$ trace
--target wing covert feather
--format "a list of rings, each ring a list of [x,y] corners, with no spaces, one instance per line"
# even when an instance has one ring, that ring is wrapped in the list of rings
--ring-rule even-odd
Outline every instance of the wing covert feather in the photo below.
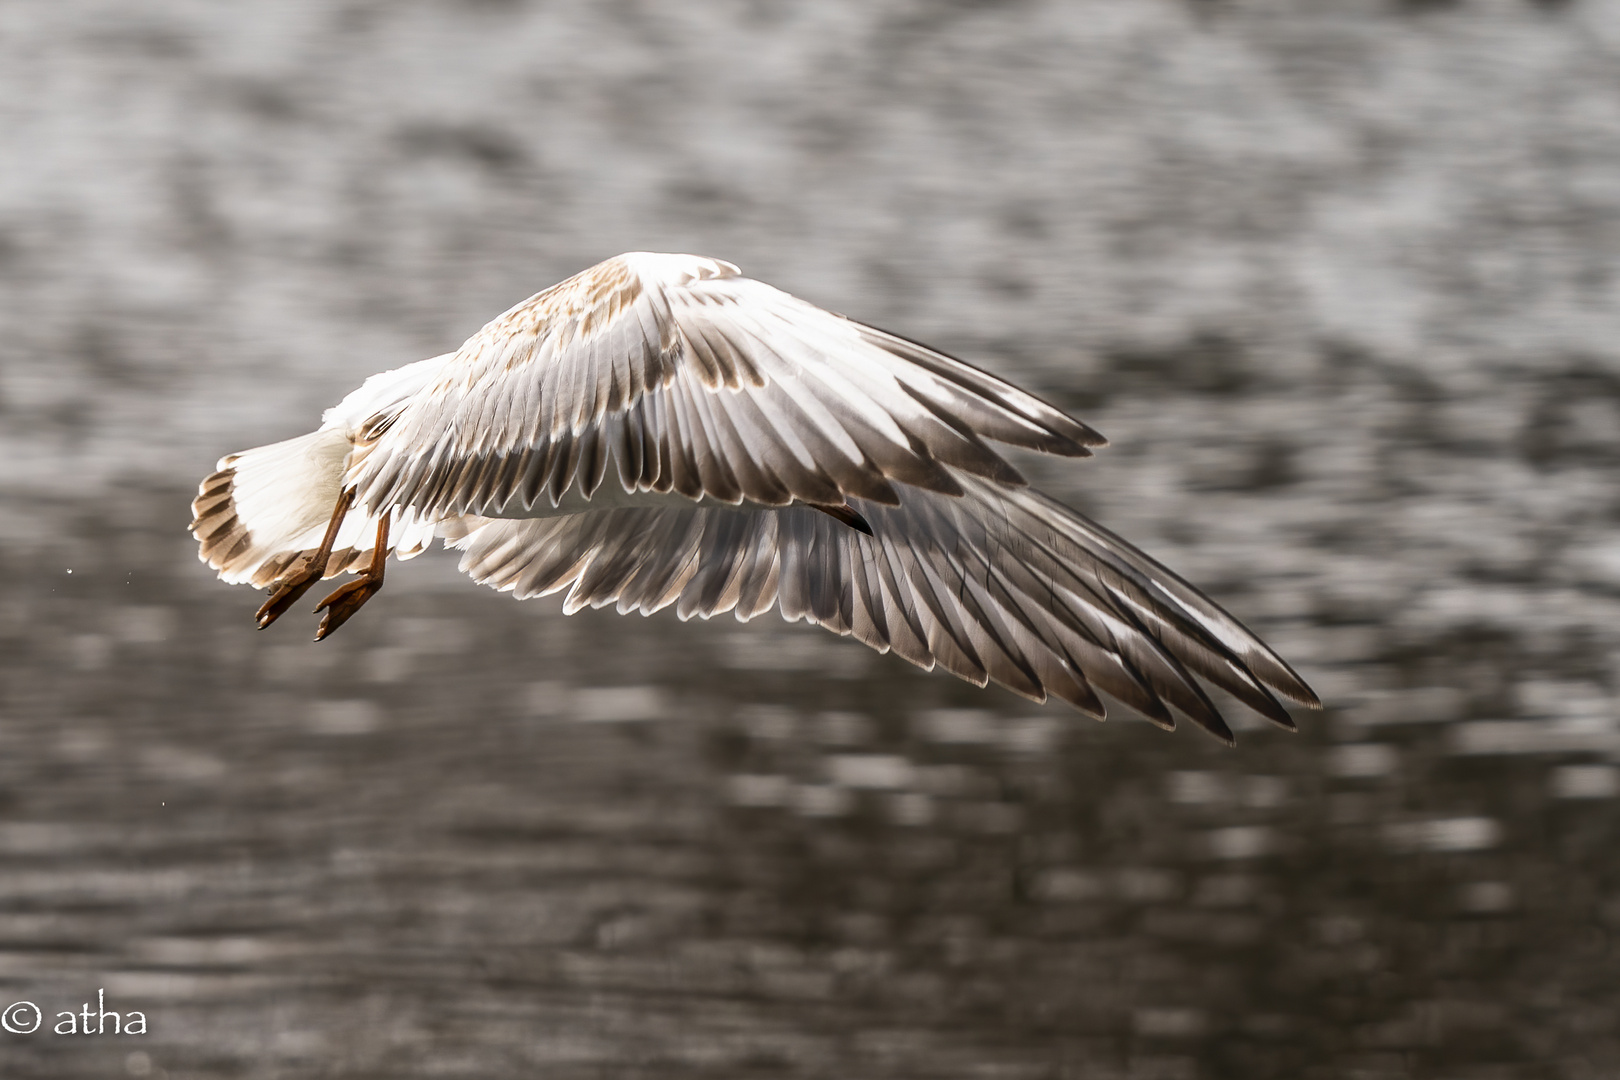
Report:
[[[483,328],[442,365],[435,380],[382,429],[348,477],[367,507],[406,506],[425,516],[515,516],[558,505],[570,490],[590,493],[611,468],[624,491],[676,492],[690,498],[780,506],[796,501],[836,505],[851,497],[892,504],[896,482],[956,495],[961,488],[951,469],[1017,486],[1025,481],[985,440],[1080,457],[1102,437],[1048,404],[984,372],[897,336],[847,320],[738,273],[732,265],[698,257],[633,253],[607,261],[521,303]]]

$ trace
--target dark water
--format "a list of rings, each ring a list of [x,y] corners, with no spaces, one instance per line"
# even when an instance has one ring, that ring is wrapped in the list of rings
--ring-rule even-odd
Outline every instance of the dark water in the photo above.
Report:
[[[388,4],[0,4],[0,615],[0,1003],[36,1002],[41,1031],[0,1035],[0,1077],[334,1077],[1591,1078],[1620,1076],[1620,497],[1620,99],[1612,93],[1620,10],[1608,1],[1307,4],[1136,0],[1007,4],[421,3]],[[297,433],[367,373],[447,349],[511,302],[603,256],[635,247],[713,253],[813,299],[992,365],[1094,422],[1115,444],[1092,463],[1028,463],[1031,475],[1192,577],[1276,644],[1331,705],[1297,734],[1240,726],[1237,750],[1121,717],[1102,724],[918,671],[802,626],[561,615],[555,599],[520,604],[461,580],[443,552],[400,566],[362,616],[317,647],[311,619],[252,630],[256,594],[212,581],[183,531],[193,484],[224,451]],[[102,989],[106,1009],[145,1014],[146,1035],[49,1033]]]
[[[1609,700],[1594,683],[1522,678],[1523,644],[1485,634],[1388,645],[1372,624],[1296,633],[1394,658],[1305,668],[1344,703],[1296,735],[1248,729],[1233,752],[1192,731],[1169,735],[1125,718],[1103,725],[929,676],[809,628],[560,614],[552,600],[520,604],[459,580],[446,556],[403,565],[365,616],[319,647],[291,618],[262,634],[251,628],[252,593],[211,583],[177,529],[186,493],[127,490],[94,505],[13,502],[7,509],[57,539],[7,548],[0,773],[0,995],[74,1011],[96,991],[149,1017],[146,1037],[7,1036],[5,1076],[130,1075],[959,1076],[1601,1076],[1614,1067],[1618,735]]]

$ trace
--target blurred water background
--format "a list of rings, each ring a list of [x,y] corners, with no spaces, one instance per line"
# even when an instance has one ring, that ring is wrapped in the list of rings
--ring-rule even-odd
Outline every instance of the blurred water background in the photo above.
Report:
[[[1612,0],[962,0],[300,2],[10,0],[0,17],[0,1000],[40,1003],[46,1029],[0,1036],[3,1077],[311,1077],[1588,1078],[1620,1076],[1620,652],[1620,4]],[[1050,396],[1114,440],[1094,462],[1028,462],[1040,482],[1174,565],[1270,638],[1331,704],[1296,735],[1244,726],[1236,750],[1122,717],[1105,725],[929,674],[806,627],[560,613],[556,599],[519,604],[460,579],[444,552],[400,566],[361,617],[319,647],[296,616],[257,634],[254,593],[213,581],[184,530],[195,483],[223,452],[297,434],[367,374],[449,349],[512,302],[628,248],[714,254],[808,299],[947,349]],[[96,1000],[147,1014],[146,1036],[51,1036],[52,1013]]]

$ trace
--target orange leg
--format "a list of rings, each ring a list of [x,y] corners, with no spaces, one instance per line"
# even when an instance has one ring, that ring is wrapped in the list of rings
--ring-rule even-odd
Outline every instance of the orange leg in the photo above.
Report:
[[[317,581],[323,577],[341,524],[354,501],[355,492],[351,489],[340,494],[320,547],[317,551],[301,560],[297,567],[277,582],[274,591],[256,613],[255,618],[260,630],[267,627],[283,614]]]
[[[357,612],[383,585],[391,513],[385,510],[378,523],[373,554],[370,564],[355,579],[345,583],[323,600],[315,610],[326,612],[319,625],[315,640],[320,641],[333,632]]]

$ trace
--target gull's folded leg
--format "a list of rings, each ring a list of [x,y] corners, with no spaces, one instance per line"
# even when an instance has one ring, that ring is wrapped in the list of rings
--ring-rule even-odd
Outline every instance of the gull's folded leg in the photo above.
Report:
[[[323,577],[339,529],[354,500],[353,489],[340,493],[320,548],[313,555],[305,556],[292,571],[277,581],[273,592],[256,613],[255,618],[260,630],[267,627],[288,610],[312,585]]]
[[[355,579],[345,583],[320,602],[315,611],[326,611],[319,625],[315,640],[320,641],[333,632],[351,617],[382,587],[388,550],[387,545],[391,515],[386,510],[379,519],[372,561]]]

